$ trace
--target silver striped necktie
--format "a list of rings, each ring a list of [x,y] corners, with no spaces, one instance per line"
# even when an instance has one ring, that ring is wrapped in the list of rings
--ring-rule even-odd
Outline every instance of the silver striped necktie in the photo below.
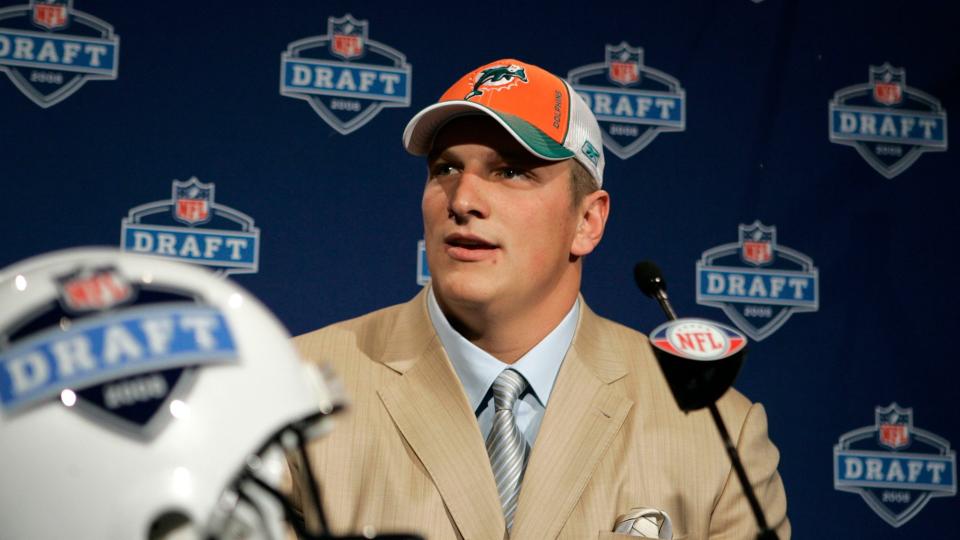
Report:
[[[506,525],[508,530],[512,527],[514,514],[516,510],[522,477],[529,452],[529,446],[517,424],[513,409],[517,399],[527,386],[527,382],[522,375],[511,369],[504,369],[492,385],[495,404],[495,415],[493,425],[486,442],[486,448],[490,459],[494,477],[501,500]]]

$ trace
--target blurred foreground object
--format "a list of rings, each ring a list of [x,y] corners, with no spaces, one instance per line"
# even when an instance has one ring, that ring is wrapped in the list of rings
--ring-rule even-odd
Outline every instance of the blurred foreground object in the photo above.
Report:
[[[82,538],[111,539],[164,538],[283,538],[288,523],[302,536],[320,536],[320,532],[303,530],[303,517],[295,514],[284,490],[290,488],[288,459],[307,460],[301,451],[309,440],[324,433],[341,400],[322,373],[299,360],[282,325],[254,297],[234,283],[200,268],[106,248],[78,248],[35,257],[0,270],[0,519],[4,539]],[[303,501],[304,513],[316,512],[319,524],[324,522],[316,489],[312,501]]]

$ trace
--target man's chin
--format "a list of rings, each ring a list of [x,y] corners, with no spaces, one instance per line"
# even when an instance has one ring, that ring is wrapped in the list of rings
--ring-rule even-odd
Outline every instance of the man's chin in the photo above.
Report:
[[[458,272],[440,279],[435,276],[431,278],[435,296],[442,307],[458,309],[468,309],[472,310],[481,309],[486,306],[492,301],[494,294],[493,288],[488,281],[469,272]]]

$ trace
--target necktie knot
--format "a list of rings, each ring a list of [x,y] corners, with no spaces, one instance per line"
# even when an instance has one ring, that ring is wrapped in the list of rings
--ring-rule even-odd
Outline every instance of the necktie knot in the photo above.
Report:
[[[519,373],[511,369],[505,369],[497,377],[492,386],[495,404],[495,411],[506,410],[512,411],[515,403],[519,395],[525,390],[527,383],[523,376]]]

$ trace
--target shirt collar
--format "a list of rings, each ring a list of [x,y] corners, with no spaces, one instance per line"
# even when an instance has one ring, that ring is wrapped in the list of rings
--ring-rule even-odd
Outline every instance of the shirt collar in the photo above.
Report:
[[[561,322],[544,338],[513,365],[502,362],[467,340],[452,327],[441,310],[431,287],[427,302],[429,315],[433,326],[467,395],[468,400],[475,411],[479,410],[484,397],[496,378],[504,368],[510,367],[522,374],[543,406],[546,406],[562,362],[572,342],[579,318],[580,302],[578,298]]]

